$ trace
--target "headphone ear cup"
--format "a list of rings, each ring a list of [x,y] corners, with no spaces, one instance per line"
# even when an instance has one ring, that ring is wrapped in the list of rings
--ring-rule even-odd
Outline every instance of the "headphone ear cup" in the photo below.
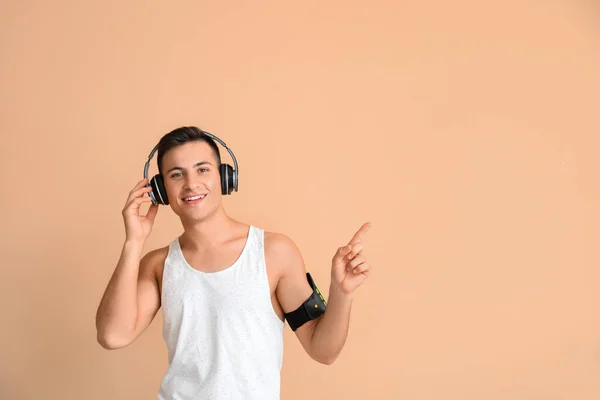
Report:
[[[152,193],[157,203],[157,204],[168,205],[169,203],[163,180],[162,175],[158,174],[151,179],[150,183],[152,187]]]
[[[234,187],[234,178],[233,173],[234,175],[233,168],[228,164],[220,164],[219,168],[221,183],[222,195],[230,195]]]

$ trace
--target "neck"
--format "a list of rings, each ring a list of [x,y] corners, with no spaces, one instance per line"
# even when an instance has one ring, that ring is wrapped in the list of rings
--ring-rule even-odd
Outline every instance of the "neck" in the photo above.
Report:
[[[221,206],[217,211],[201,220],[193,221],[181,221],[185,232],[181,235],[180,240],[184,246],[195,249],[220,243],[225,239],[231,236],[231,231],[236,224],[236,221],[227,215],[224,209]]]

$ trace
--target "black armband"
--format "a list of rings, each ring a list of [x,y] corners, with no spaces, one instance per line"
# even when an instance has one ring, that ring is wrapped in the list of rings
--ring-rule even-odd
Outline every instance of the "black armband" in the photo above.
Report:
[[[306,273],[307,279],[313,291],[310,297],[294,311],[284,314],[292,330],[294,331],[308,321],[318,318],[326,311],[327,303],[311,276],[310,273]]]

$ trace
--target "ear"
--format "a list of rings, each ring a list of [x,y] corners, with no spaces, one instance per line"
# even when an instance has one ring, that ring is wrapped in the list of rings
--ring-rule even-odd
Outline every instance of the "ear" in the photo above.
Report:
[[[228,164],[221,164],[219,167],[220,178],[221,184],[221,191],[223,195],[230,195],[234,187],[233,182],[233,168]]]
[[[152,178],[151,183],[155,197],[158,203],[159,204],[168,205],[169,202],[162,175],[158,174]]]

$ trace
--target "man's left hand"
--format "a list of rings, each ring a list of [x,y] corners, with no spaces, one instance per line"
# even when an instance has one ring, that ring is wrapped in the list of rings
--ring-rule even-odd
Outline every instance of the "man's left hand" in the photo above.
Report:
[[[366,234],[371,227],[371,223],[367,222],[358,230],[347,245],[338,249],[332,260],[332,285],[336,285],[339,288],[346,294],[350,294],[366,280],[369,275],[371,267],[366,258],[364,251],[364,247]]]

